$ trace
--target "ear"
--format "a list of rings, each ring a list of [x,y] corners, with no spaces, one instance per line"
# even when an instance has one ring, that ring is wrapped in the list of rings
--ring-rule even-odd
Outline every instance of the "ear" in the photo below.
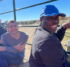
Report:
[[[7,27],[8,32],[9,30],[9,28]]]

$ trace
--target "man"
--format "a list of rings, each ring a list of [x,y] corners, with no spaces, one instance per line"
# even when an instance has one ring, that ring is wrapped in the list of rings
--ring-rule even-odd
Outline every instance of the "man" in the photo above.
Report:
[[[7,30],[6,30],[1,27],[0,28],[0,46],[4,46],[1,44],[1,35],[7,32]]]
[[[4,46],[1,44],[1,35],[7,32],[8,31],[2,28],[4,27],[1,27],[1,19],[0,22],[0,46]]]
[[[65,33],[65,30],[69,28],[70,28],[70,22],[68,22],[62,25],[57,31],[57,33],[54,32],[56,31],[59,21],[59,16],[65,17],[65,14],[61,13],[59,13],[58,9],[53,5],[47,5],[47,7],[46,5],[42,11],[41,15],[40,16],[40,21],[41,21],[40,25],[36,30],[33,40],[31,54],[29,62],[30,66],[31,67],[70,67],[70,63],[68,63],[67,58],[68,57],[60,42],[62,41],[60,40],[62,40]]]
[[[2,35],[1,38],[3,46],[0,46],[0,56],[1,54],[4,58],[5,56],[5,62],[9,64],[9,65],[16,64],[17,65],[23,62],[24,56],[24,51],[25,53],[24,49],[25,51],[25,45],[28,39],[28,35],[26,33],[18,31],[18,26],[16,21],[12,20],[8,22],[8,30],[9,32]],[[6,63],[6,65],[7,65],[7,64]],[[16,65],[16,67],[17,67],[17,66]]]

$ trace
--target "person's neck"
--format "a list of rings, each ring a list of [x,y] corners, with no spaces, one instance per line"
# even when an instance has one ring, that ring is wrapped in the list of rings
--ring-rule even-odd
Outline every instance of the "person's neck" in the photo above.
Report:
[[[47,31],[51,34],[54,34],[51,32],[43,26],[40,24],[40,25],[43,29]]]
[[[10,33],[11,36],[15,39],[19,39],[20,35],[20,33],[18,31],[16,34],[12,34]]]

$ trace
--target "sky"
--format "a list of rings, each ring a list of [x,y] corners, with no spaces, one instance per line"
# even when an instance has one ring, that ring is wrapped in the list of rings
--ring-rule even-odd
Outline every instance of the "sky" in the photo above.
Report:
[[[52,5],[56,6],[59,10],[60,13],[65,13],[67,18],[68,17],[70,16],[70,0],[59,0],[57,1],[56,1],[44,4],[37,6],[25,9],[24,9],[17,11],[16,12],[16,21],[26,21],[35,20],[39,20],[40,18],[40,14],[43,8],[47,5]],[[36,4],[41,3],[46,1],[50,1],[48,0],[15,0],[15,8],[18,9],[24,7],[25,7]],[[0,1],[0,13],[7,12],[8,11],[12,11],[13,9],[13,0],[4,0]],[[0,15],[0,20],[1,18],[2,22],[12,20],[14,20],[14,13],[13,12],[9,13]]]

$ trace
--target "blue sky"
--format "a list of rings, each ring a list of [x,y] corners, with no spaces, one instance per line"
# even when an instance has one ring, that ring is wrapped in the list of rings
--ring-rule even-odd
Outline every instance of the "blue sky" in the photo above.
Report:
[[[59,12],[64,13],[65,13],[67,17],[70,16],[70,0],[59,0],[57,1],[56,1],[49,3],[37,6],[26,9],[21,10],[17,11],[16,12],[16,20],[19,21],[23,21],[36,20],[40,18],[40,14],[43,7],[47,5],[51,5],[49,4],[54,5],[59,9]],[[16,8],[16,9],[20,8],[25,7],[36,4],[47,1],[50,1],[48,0],[15,0]],[[4,1],[0,1],[0,13],[1,13],[13,10],[13,0],[2,0]],[[10,21],[8,20],[13,20],[14,19],[13,15],[14,17],[13,12],[9,13],[1,15],[0,14],[0,18],[2,21],[3,22],[7,20]]]

